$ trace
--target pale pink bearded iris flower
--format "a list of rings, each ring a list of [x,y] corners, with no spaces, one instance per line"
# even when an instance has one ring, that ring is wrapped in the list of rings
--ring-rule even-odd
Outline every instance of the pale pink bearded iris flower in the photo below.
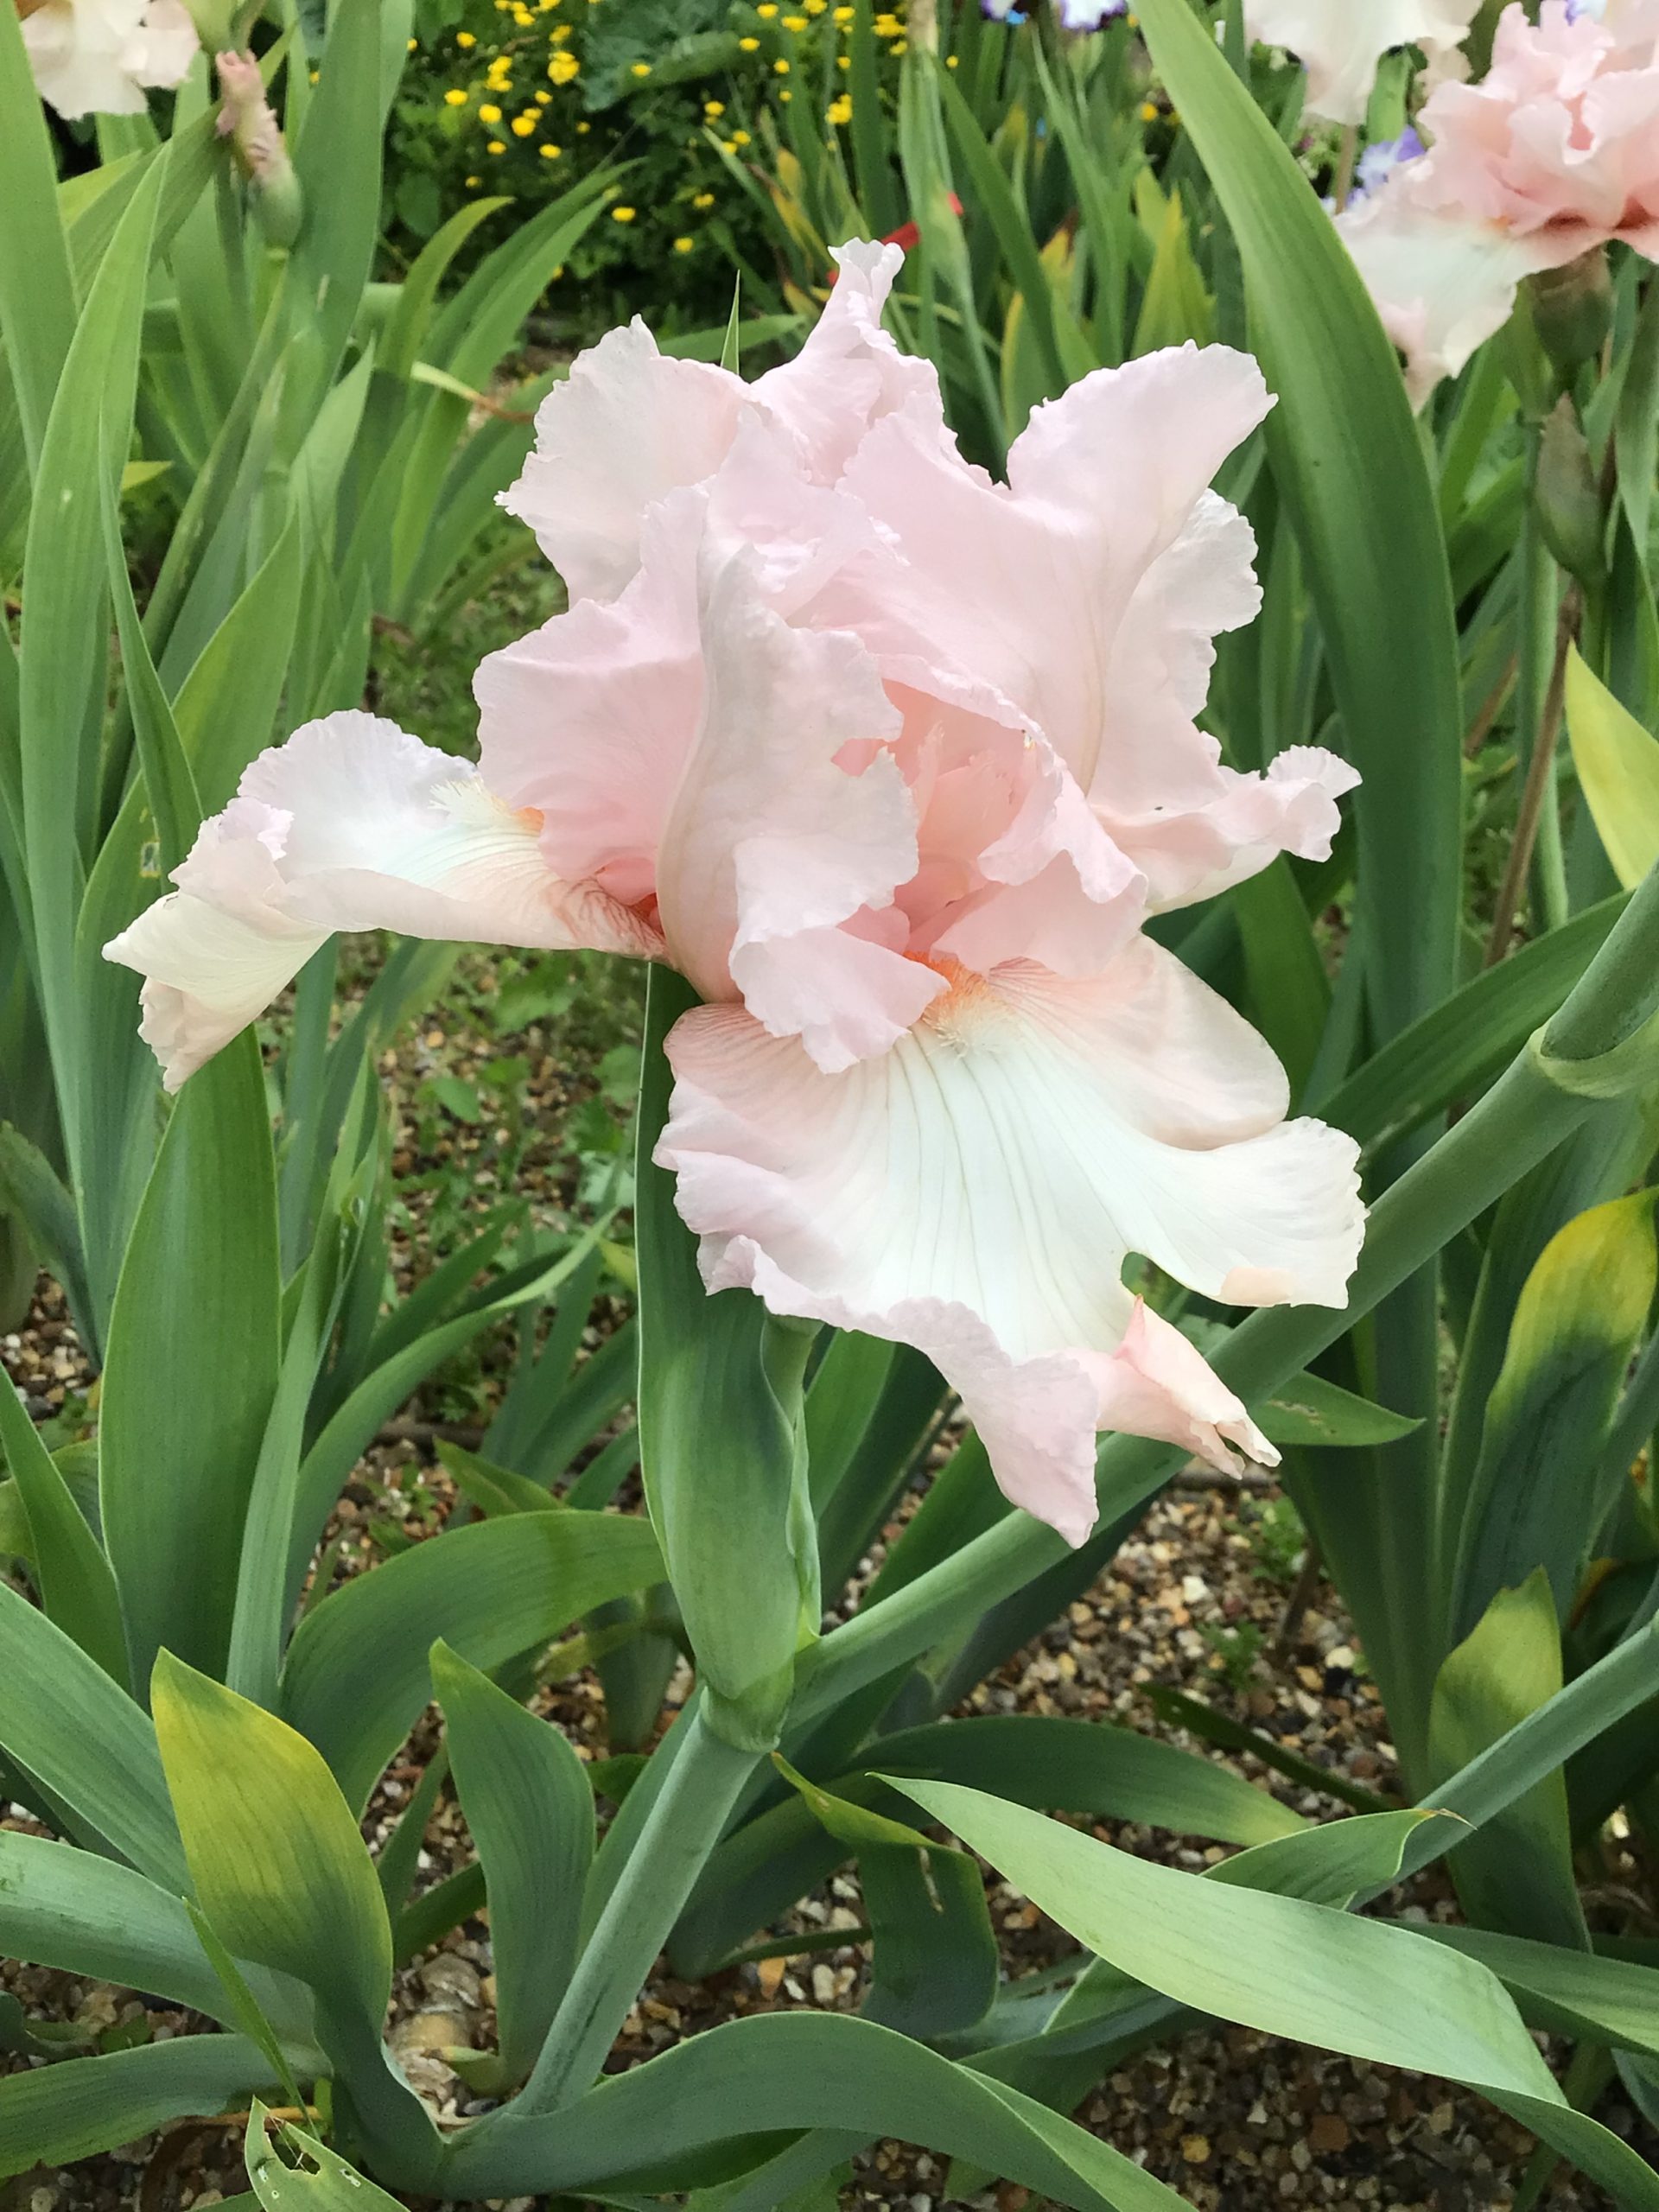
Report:
[[[1497,29],[1490,73],[1478,85],[1444,85],[1429,98],[1418,121],[1429,152],[1400,166],[1364,204],[1339,219],[1339,227],[1391,336],[1407,357],[1408,383],[1418,404],[1506,321],[1524,277],[1559,269],[1616,238],[1650,260],[1659,260],[1659,0],[1607,0],[1601,9],[1546,0],[1535,27],[1518,5],[1506,7]]]
[[[1325,854],[1352,772],[1325,753],[1289,753],[1264,777],[1233,773],[1197,727],[1217,632],[1255,613],[1249,530],[1207,482],[1268,404],[1255,364],[1223,348],[1164,353],[1090,378],[1033,419],[1000,486],[963,461],[944,427],[933,371],[899,354],[878,325],[898,251],[858,245],[800,358],[754,384],[659,356],[642,328],[613,334],[543,405],[536,456],[508,499],[568,577],[571,609],[480,668],[481,765],[477,772],[365,715],[334,715],[257,761],[159,901],[109,950],[145,974],[143,1027],[175,1086],[257,1012],[331,930],[382,925],[426,935],[639,953],[677,965],[705,1000],[669,1036],[676,1090],[660,1146],[712,1290],[748,1285],[772,1307],[919,1345],[959,1391],[1008,1496],[1079,1541],[1094,1521],[1094,1433],[1104,1426],[1169,1440],[1224,1466],[1274,1452],[1188,1340],[1122,1286],[1130,1252],[1217,1300],[1342,1304],[1363,1228],[1351,1141],[1313,1121],[1287,1122],[1286,1078],[1264,1042],[1139,926],[1150,910],[1199,899],[1285,852]]]
[[[44,4],[29,5],[21,7],[22,36],[38,91],[64,118],[75,120],[90,113],[141,114],[146,110],[145,87],[174,87],[186,77],[200,44],[194,24],[181,0],[44,0]]]
[[[1307,76],[1306,103],[1308,112],[1332,122],[1356,124],[1364,121],[1382,55],[1397,48],[1412,44],[1423,48],[1433,75],[1454,73],[1464,65],[1459,50],[1478,10],[1481,0],[1245,0],[1244,17],[1247,34],[1258,42],[1285,48],[1302,63]]]

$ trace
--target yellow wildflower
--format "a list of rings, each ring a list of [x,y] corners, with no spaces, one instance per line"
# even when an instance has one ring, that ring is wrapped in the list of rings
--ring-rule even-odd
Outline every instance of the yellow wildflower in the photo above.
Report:
[[[534,97],[537,105],[544,106],[550,103],[552,95],[544,89],[537,89]]]
[[[479,188],[482,181],[479,175],[474,175],[467,176],[465,180],[465,185],[467,189],[475,189]]]
[[[710,120],[716,119],[725,112],[725,104],[718,99],[710,99],[705,101],[703,110],[705,117]]]
[[[685,254],[694,251],[694,239],[689,236],[679,236],[673,240],[673,250],[677,253]]]
[[[845,54],[836,56],[836,66],[840,70],[846,71],[849,70],[851,67],[850,57]]]
[[[591,130],[591,124],[585,119],[577,121],[575,127],[576,134],[581,135],[586,135]]]
[[[638,61],[631,65],[630,74],[636,79],[648,78],[652,73],[650,64],[643,61]]]
[[[760,19],[769,21],[776,17],[779,13],[779,7],[772,3],[772,0],[764,0],[764,3],[757,6],[755,12]]]
[[[954,53],[946,57],[945,66],[950,69],[956,69],[959,65],[959,56]]]
[[[477,44],[476,35],[467,30],[456,33],[456,45],[465,50],[469,50]]]
[[[760,41],[753,36],[743,36],[739,41],[740,50],[747,53],[753,53],[759,50]]]
[[[467,105],[469,95],[466,90],[455,86],[446,91],[443,96],[444,103],[451,108]]]
[[[833,21],[839,27],[844,29],[852,24],[855,16],[855,9],[849,4],[835,7],[833,14]]]
[[[721,142],[722,152],[728,155],[734,155],[737,150],[734,142],[729,139]]]
[[[576,58],[566,51],[561,50],[554,54],[548,66],[546,74],[554,86],[563,86],[575,78],[579,73],[580,65]]]
[[[715,204],[715,195],[710,192],[703,191],[694,195],[691,205],[697,210],[705,210]]]
[[[406,50],[411,53],[418,50],[418,41],[413,37],[407,39]]]
[[[827,120],[834,126],[843,126],[851,120],[852,105],[849,95],[843,93],[833,101],[826,111]]]
[[[505,142],[499,140],[492,140],[487,143],[486,151],[492,156],[499,156],[506,150]]]
[[[786,87],[780,90],[778,94],[778,98],[780,103],[787,104],[792,99],[792,94],[790,89]]]
[[[490,103],[481,104],[478,112],[480,121],[489,125],[501,121],[502,111],[499,106]]]
[[[746,130],[737,129],[731,133],[731,142],[734,147],[740,148],[746,147],[752,143],[751,135]]]
[[[791,66],[789,60],[783,57],[778,57],[772,63],[773,72],[780,75],[788,75]]]
[[[809,24],[805,16],[798,15],[790,15],[782,18],[783,27],[793,34],[798,34],[807,29]]]
[[[611,208],[612,219],[621,224],[630,224],[636,219],[638,211],[631,206],[617,206]]]
[[[539,116],[535,110],[526,110],[512,118],[510,127],[515,136],[524,137],[533,134],[539,123]]]
[[[537,149],[541,158],[552,160],[561,157],[562,149],[559,145],[550,143],[544,143]]]
[[[902,56],[907,49],[907,41],[901,36],[888,48],[890,56],[896,58]]]
[[[1141,119],[1144,122],[1150,123],[1158,120],[1159,111],[1155,104],[1148,100],[1142,103],[1139,110]]]

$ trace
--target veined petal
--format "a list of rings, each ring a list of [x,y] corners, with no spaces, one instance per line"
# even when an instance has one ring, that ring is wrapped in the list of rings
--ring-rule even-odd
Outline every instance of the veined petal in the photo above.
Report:
[[[870,938],[832,957],[821,935],[871,908],[882,909],[917,868],[915,810],[896,762],[882,745],[900,726],[866,648],[847,632],[794,630],[761,600],[753,553],[713,550],[705,574],[702,623],[705,689],[701,721],[664,830],[657,871],[658,912],[671,960],[712,1000],[742,991],[770,1028],[802,1036],[811,1054],[830,1068],[888,1044],[939,986],[937,977]],[[856,772],[840,762],[844,747],[861,756]]]
[[[505,808],[472,767],[365,714],[343,713],[302,727],[284,746],[265,752],[245,772],[232,804],[207,823],[174,877],[176,887],[105,947],[105,956],[144,975],[143,1033],[162,1060],[167,1087],[172,1090],[260,1012],[334,931],[387,928],[432,938],[658,954],[661,939],[633,914],[590,886],[565,883],[549,873],[537,844],[536,819]]]
[[[677,1084],[658,1160],[677,1171],[681,1215],[702,1238],[702,1267],[711,1289],[749,1281],[775,1308],[918,1344],[963,1393],[1007,1492],[1077,1540],[1093,1516],[1093,1433],[1109,1421],[1191,1444],[1228,1464],[1229,1440],[1260,1446],[1242,1408],[1191,1350],[1174,1351],[1122,1283],[1124,1257],[1139,1251],[1206,1295],[1247,1304],[1300,1299],[1342,1306],[1363,1227],[1351,1140],[1313,1122],[1285,1122],[1283,1073],[1261,1039],[1166,954],[1142,938],[1096,980],[1067,982],[1029,964],[958,982],[889,1052],[831,1076],[735,1007],[702,1007],[683,1019],[668,1042]]]

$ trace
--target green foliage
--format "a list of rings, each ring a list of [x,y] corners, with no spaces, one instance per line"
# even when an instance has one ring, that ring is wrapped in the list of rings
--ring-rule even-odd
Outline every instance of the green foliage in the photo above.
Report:
[[[411,257],[444,221],[486,194],[510,194],[512,211],[488,226],[492,237],[578,179],[608,177],[607,213],[558,268],[544,305],[551,334],[583,343],[637,311],[667,334],[707,330],[724,321],[735,269],[768,286],[773,186],[761,164],[794,148],[802,109],[813,142],[844,143],[852,108],[839,58],[849,55],[849,22],[838,22],[828,0],[759,10],[747,0],[417,0],[413,47],[392,116],[386,216],[393,253]],[[897,28],[883,47],[874,100],[890,106],[897,92]],[[809,282],[821,289],[829,270],[822,247]]]

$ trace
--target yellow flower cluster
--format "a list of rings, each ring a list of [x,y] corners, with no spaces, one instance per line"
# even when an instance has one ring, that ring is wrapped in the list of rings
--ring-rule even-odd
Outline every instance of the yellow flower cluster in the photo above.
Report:
[[[475,112],[487,155],[499,158],[510,151],[513,142],[533,142],[539,159],[560,161],[564,149],[542,130],[553,118],[542,113],[556,95],[582,77],[582,61],[571,48],[578,0],[493,0],[493,7],[514,29],[503,29],[502,50],[480,54],[480,35],[465,29],[453,33],[455,54],[463,65],[476,53],[484,75],[442,92],[442,99],[463,127]],[[859,16],[850,0],[753,0],[748,29],[739,23],[738,53],[756,58],[758,77],[750,77],[747,92],[779,119],[801,69],[835,65],[843,73],[853,66],[844,45]],[[728,113],[729,99],[711,95],[702,101],[703,131],[685,141],[693,155],[709,143],[734,159],[754,143],[750,130],[734,125]],[[905,0],[876,0],[872,28],[894,56],[905,51]],[[720,204],[715,191],[693,188],[694,177],[670,197],[702,217]],[[851,124],[854,101],[843,89],[822,111],[830,136]],[[515,90],[514,72],[534,68],[537,46],[541,47],[549,89]],[[695,226],[665,241],[674,256],[690,256],[697,246]],[[653,78],[653,62],[643,58],[626,64],[626,77],[643,86]],[[828,51],[795,43],[811,35],[816,19],[827,16]],[[640,209],[624,203],[610,207],[610,219],[624,229],[639,220]],[[568,118],[563,128],[582,137],[592,129],[587,118]],[[468,192],[482,188],[482,178],[474,174],[465,179]],[[515,35],[535,29],[542,34],[534,41]]]

